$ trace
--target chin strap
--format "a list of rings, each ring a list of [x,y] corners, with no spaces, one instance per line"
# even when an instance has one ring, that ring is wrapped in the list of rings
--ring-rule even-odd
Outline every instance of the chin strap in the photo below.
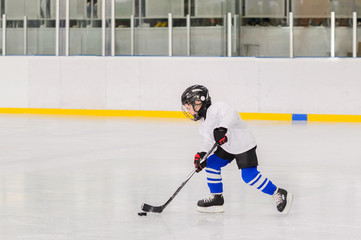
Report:
[[[197,114],[199,117],[199,119],[203,117],[205,119],[206,119],[206,115],[207,111],[211,104],[208,104],[204,106],[202,105],[201,109],[197,112]]]

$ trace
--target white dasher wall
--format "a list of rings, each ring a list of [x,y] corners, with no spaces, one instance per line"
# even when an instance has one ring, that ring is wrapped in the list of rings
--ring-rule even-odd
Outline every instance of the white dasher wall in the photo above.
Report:
[[[294,59],[255,58],[188,57],[64,57],[26,56],[28,57],[0,57],[0,108],[50,108],[73,109],[155,110],[169,110],[176,111],[180,110],[180,95],[187,86],[194,84],[203,84],[209,88],[213,100],[220,100],[228,102],[240,112],[283,113],[328,114],[361,114],[361,59],[304,58]]]

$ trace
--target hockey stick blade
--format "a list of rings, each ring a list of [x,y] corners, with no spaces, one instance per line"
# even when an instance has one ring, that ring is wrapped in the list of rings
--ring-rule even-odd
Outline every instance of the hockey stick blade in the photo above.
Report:
[[[144,203],[142,205],[142,210],[146,212],[148,212],[161,213],[167,206],[175,197],[190,179],[194,174],[195,174],[196,170],[195,168],[188,176],[186,180],[182,183],[174,193],[168,200],[164,205],[158,206],[152,206],[148,204]],[[202,162],[206,160],[208,157],[218,145],[216,142],[213,146],[203,158]]]
[[[142,205],[142,210],[146,212],[162,213],[161,212],[163,211],[164,207],[162,206],[152,206],[148,204],[144,203]]]

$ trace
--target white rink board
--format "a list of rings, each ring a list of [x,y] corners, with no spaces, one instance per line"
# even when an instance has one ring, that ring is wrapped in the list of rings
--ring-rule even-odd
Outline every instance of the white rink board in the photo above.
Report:
[[[2,107],[21,108],[28,107],[28,95],[29,91],[28,82],[28,60],[25,58],[8,58],[0,57],[0,108]]]
[[[328,114],[350,114],[357,115],[361,114],[361,77],[360,59],[301,58],[295,59],[240,58],[180,57],[60,57],[31,56],[27,57],[0,57],[0,108],[49,108],[72,109],[154,110],[160,110],[179,111],[180,107],[180,95],[187,86],[194,84],[202,84],[208,87],[214,100],[222,100],[229,103],[240,112],[273,113]]]

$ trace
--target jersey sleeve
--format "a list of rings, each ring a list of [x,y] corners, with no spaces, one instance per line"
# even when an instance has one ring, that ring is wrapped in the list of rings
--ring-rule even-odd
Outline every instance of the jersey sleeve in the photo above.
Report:
[[[199,131],[200,133],[203,138],[203,142],[201,147],[200,152],[208,152],[210,150],[214,143],[213,135],[211,134],[210,133],[209,126],[208,128],[206,124],[200,124]]]

